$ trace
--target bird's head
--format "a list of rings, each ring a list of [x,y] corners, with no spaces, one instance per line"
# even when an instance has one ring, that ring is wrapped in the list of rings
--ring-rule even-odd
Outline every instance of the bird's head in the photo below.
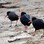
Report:
[[[7,15],[5,17],[9,16],[9,13],[12,11],[7,11]]]
[[[10,12],[11,14],[11,11],[8,11],[7,14],[8,16]]]
[[[37,18],[36,17],[32,17],[32,21],[36,20]]]
[[[21,12],[21,16],[22,16],[27,13],[24,12]]]

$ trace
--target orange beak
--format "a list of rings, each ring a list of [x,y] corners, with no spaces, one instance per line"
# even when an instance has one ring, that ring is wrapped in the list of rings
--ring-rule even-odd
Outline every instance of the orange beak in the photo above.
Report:
[[[31,19],[28,23],[28,24],[32,22],[32,21]]]

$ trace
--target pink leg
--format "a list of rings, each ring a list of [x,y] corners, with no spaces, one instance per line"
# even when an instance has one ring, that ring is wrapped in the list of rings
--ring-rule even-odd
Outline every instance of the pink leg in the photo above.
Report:
[[[25,26],[24,30],[26,33],[27,29],[27,26]]]

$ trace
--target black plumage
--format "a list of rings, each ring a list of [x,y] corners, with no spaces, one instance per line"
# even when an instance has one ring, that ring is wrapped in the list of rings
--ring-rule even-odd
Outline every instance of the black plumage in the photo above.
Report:
[[[30,16],[31,15],[29,15],[24,12],[21,13],[21,18],[20,19],[21,23],[25,26],[25,25],[29,26],[31,23],[32,22],[28,23],[31,19]]]
[[[18,15],[16,15],[16,13],[12,11],[7,11],[7,15],[9,19],[11,22],[12,25],[12,21],[18,21],[19,17],[18,19]]]
[[[32,23],[35,29],[35,31],[40,29],[44,29],[44,21],[41,19],[35,18],[37,17],[32,17]]]
[[[21,12],[21,18],[20,19],[21,23],[25,26],[28,26],[32,23],[30,22],[31,20],[30,15],[26,14],[25,12]],[[30,23],[28,23],[29,21]]]

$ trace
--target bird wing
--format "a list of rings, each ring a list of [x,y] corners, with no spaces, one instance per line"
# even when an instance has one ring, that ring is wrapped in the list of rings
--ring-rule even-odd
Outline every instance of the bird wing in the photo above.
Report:
[[[30,15],[26,14],[25,13],[25,17],[29,20],[31,20],[31,19]]]

